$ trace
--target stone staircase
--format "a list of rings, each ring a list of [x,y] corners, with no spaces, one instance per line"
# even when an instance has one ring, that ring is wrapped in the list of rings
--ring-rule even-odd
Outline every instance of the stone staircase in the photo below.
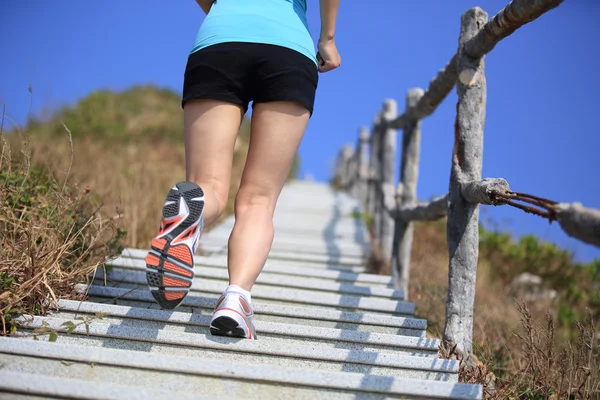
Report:
[[[364,267],[368,244],[363,222],[354,216],[358,210],[356,201],[342,194],[336,194],[326,184],[296,181],[284,187],[275,216],[276,236],[268,261],[252,292],[258,341],[211,336],[209,332],[210,315],[221,292],[227,285],[226,246],[233,219],[228,219],[202,237],[196,261],[196,276],[192,290],[177,310],[160,310],[146,287],[144,258],[147,250],[126,249],[106,276],[99,271],[91,285],[77,288],[88,293],[89,299],[84,302],[60,300],[60,309],[45,317],[21,316],[21,337],[0,338],[0,399],[68,398],[85,399],[202,399],[206,398],[253,399],[481,399],[482,386],[458,383],[458,363],[438,357],[439,339],[426,338],[427,321],[414,317],[414,304],[403,301],[403,293],[392,288],[390,277],[364,273]],[[48,334],[33,341],[32,330],[45,327],[59,332],[56,342],[48,342]]]

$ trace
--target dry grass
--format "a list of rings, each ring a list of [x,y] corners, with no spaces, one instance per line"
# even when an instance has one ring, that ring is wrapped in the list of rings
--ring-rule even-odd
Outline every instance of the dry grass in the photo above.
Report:
[[[90,274],[106,261],[121,251],[119,244],[121,233],[113,219],[101,215],[99,206],[93,199],[88,188],[80,190],[67,184],[67,179],[59,180],[44,171],[32,166],[28,149],[28,138],[21,152],[15,151],[2,139],[2,155],[0,159],[0,315],[0,335],[10,334],[15,328],[12,319],[15,314],[43,314],[60,298],[74,299],[81,296],[74,291],[74,285],[88,280]]]
[[[147,248],[151,239],[157,232],[162,206],[167,192],[175,183],[185,180],[185,158],[183,142],[176,144],[168,140],[158,141],[145,141],[109,144],[89,137],[73,139],[74,150],[73,163],[71,170],[71,180],[92,188],[106,210],[115,210],[112,216],[117,217],[117,209],[121,219],[120,224],[127,233],[124,243],[126,247]],[[68,169],[69,161],[68,157],[70,145],[68,140],[47,140],[39,136],[32,143],[34,164],[44,164],[56,177],[62,178]],[[239,135],[233,162],[228,205],[223,218],[233,212],[233,200],[239,187],[248,144],[247,122]]]
[[[555,318],[557,302],[525,303],[515,300],[510,294],[506,281],[497,277],[498,258],[490,259],[480,254],[477,280],[474,319],[474,347],[476,365],[468,369],[462,367],[459,378],[461,382],[478,383],[484,385],[487,399],[587,399],[600,398],[600,354],[600,350],[596,339],[597,329],[590,312],[585,323],[575,323],[573,327],[563,327],[563,331],[569,329],[577,332],[577,339],[570,341],[564,340],[570,336],[557,336]],[[428,337],[442,337],[444,327],[448,272],[448,257],[445,234],[445,219],[436,222],[416,223],[411,257],[410,300],[415,303],[416,316],[428,319]],[[511,267],[503,259],[502,273]]]

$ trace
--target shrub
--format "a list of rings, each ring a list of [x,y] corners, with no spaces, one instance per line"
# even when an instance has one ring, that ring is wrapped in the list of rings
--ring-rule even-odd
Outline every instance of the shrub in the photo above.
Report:
[[[81,190],[64,182],[60,183],[46,171],[39,167],[31,166],[27,148],[17,157],[11,157],[11,147],[2,139],[2,155],[0,161],[0,335],[9,334],[15,330],[14,316],[22,313],[39,315],[45,313],[59,298],[82,298],[74,289],[76,283],[85,283],[93,272],[109,259],[118,255],[122,250],[120,243],[125,233],[109,218],[102,216],[89,188]]]

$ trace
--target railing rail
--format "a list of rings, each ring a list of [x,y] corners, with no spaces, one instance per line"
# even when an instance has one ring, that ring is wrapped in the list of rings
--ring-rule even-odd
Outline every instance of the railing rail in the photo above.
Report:
[[[336,185],[362,200],[368,218],[373,248],[391,268],[396,286],[408,296],[408,288],[413,231],[412,222],[416,220],[435,220],[447,216],[447,243],[449,254],[449,281],[443,342],[446,350],[452,350],[456,356],[469,361],[472,351],[473,312],[479,241],[479,204],[498,205],[510,205],[558,222],[567,235],[600,247],[600,211],[585,208],[578,203],[562,204],[534,196],[512,192],[506,180],[499,178],[482,179],[483,138],[486,107],[486,83],[484,69],[484,56],[502,39],[560,4],[564,0],[514,0],[489,21],[487,13],[478,7],[467,10],[462,16],[458,51],[432,81],[426,91],[418,88],[407,90],[405,111],[398,117],[396,101],[389,99],[385,100],[381,111],[377,113],[369,136],[367,128],[361,128],[356,147],[346,146],[340,152],[334,176]],[[421,120],[433,113],[455,85],[458,96],[457,110],[454,129],[455,137],[451,163],[449,193],[427,203],[418,202],[416,196],[420,147]],[[396,151],[396,132],[399,128],[402,132],[399,184],[395,190],[394,162]]]

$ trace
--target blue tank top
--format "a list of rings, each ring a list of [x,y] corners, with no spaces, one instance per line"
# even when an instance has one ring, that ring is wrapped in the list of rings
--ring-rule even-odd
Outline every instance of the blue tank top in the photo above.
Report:
[[[210,45],[226,42],[247,42],[269,44],[283,46],[300,52],[317,64],[314,43],[310,34],[306,17],[306,0],[216,0],[199,29],[191,54]]]

